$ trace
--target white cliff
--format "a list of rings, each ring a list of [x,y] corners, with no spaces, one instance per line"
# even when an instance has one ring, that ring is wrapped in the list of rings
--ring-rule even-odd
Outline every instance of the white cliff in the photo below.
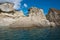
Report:
[[[42,9],[40,9],[33,7],[34,8],[30,8],[29,11],[29,16],[27,17],[21,17],[14,23],[9,26],[12,27],[14,26],[15,27],[46,27],[50,26],[50,23],[46,18],[44,14]]]
[[[13,9],[13,5],[10,3],[4,3],[6,4],[1,4],[0,7],[0,26],[3,26],[14,27],[12,28],[17,27],[43,27],[54,26],[51,24],[55,24],[51,22],[51,23],[47,20],[44,14],[43,9],[39,9],[35,7],[33,7],[28,10],[29,11],[28,14],[29,12],[28,16],[26,16],[24,15],[22,10],[20,11],[16,11],[18,10]],[[6,11],[6,9],[7,9],[7,10]]]

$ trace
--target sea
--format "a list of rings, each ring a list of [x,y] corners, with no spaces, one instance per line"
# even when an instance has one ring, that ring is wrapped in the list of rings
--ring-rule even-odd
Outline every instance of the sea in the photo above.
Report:
[[[29,28],[25,29],[20,29],[22,28],[18,29],[6,29],[2,28],[4,29],[0,28],[0,40],[60,40],[60,28],[56,27],[57,28],[37,28],[27,29]]]

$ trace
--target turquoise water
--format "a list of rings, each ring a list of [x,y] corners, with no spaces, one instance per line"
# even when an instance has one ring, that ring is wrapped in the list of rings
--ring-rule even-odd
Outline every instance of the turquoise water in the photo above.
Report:
[[[35,28],[31,29],[0,29],[0,40],[60,40],[60,29],[58,28],[52,28],[54,29],[48,28],[41,28],[43,29],[39,28]]]

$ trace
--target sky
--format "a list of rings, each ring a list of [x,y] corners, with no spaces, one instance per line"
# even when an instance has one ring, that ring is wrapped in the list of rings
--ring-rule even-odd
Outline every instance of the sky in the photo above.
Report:
[[[42,8],[44,10],[44,14],[47,14],[50,7],[51,8],[60,9],[60,0],[23,0],[22,4],[26,3],[25,4],[28,6],[22,9],[26,9],[23,11],[25,11],[31,7],[34,6],[38,8]]]
[[[14,7],[16,10],[23,10],[24,14],[26,15],[28,13],[28,9],[32,7],[33,6],[38,8],[42,8],[44,11],[45,16],[48,12],[49,8],[53,8],[58,9],[60,10],[60,0],[0,0],[0,3],[6,2],[10,2],[15,4]]]

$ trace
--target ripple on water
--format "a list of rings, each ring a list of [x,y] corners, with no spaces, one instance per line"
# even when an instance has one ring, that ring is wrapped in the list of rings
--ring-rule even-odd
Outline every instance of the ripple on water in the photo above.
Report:
[[[60,34],[60,30],[54,29],[53,30],[49,28],[41,28],[43,29],[38,28],[34,28],[32,29],[28,30],[30,29],[7,29],[3,30],[5,29],[0,29],[0,40],[49,40],[50,37],[50,40],[54,39],[54,40],[58,38],[60,39],[60,37],[55,37],[59,35],[56,34],[59,34],[60,36],[59,32]]]

